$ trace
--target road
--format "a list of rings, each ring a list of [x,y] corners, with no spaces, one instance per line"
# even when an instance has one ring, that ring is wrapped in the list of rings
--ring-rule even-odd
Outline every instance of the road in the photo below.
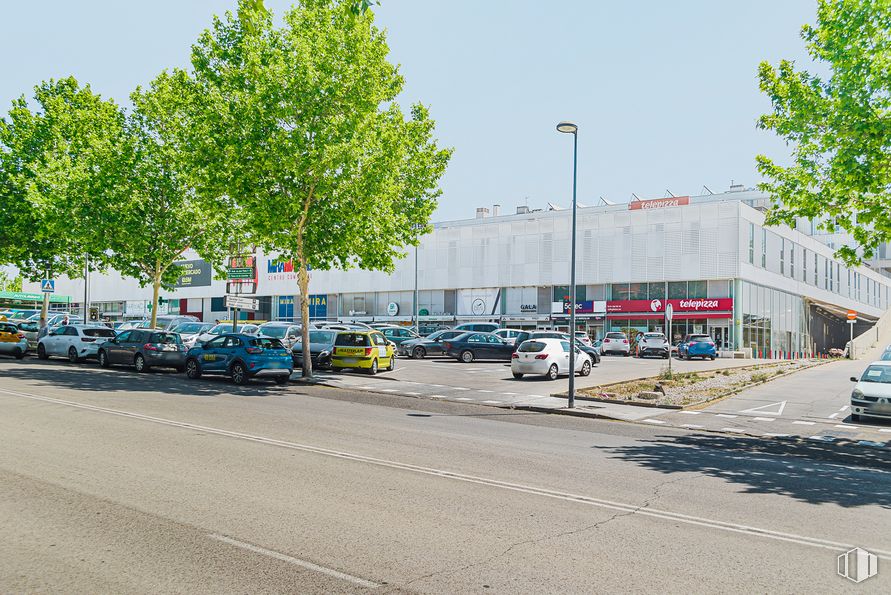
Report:
[[[891,573],[881,571],[891,558],[891,540],[886,521],[891,499],[891,462],[882,452],[839,455],[826,444],[794,445],[640,425],[503,410],[471,404],[418,399],[317,386],[231,385],[221,378],[187,382],[181,375],[98,369],[95,365],[2,360],[0,364],[0,592],[390,592],[775,592],[846,591],[855,585],[836,575],[836,556],[855,544],[881,556],[879,575],[857,586],[857,592],[889,592]]]

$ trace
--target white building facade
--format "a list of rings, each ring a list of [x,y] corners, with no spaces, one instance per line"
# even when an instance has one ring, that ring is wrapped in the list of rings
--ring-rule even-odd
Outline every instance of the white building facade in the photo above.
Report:
[[[785,227],[763,227],[763,211],[748,205],[762,203],[765,195],[747,191],[695,197],[677,197],[578,209],[577,312],[579,328],[596,338],[611,330],[660,330],[677,339],[689,333],[709,333],[725,349],[749,348],[756,352],[811,353],[844,346],[850,332],[844,316],[849,309],[858,312],[857,334],[888,309],[891,279],[867,267],[850,268],[833,257],[833,250],[813,236]],[[417,253],[418,305],[422,323],[452,323],[473,320],[494,320],[511,327],[568,329],[571,221],[569,210],[523,212],[437,224],[416,251],[410,247],[393,274],[368,271],[313,271],[311,275],[311,318],[409,322],[414,314],[415,257]],[[205,320],[224,319],[230,316],[223,304],[226,282],[211,279],[208,265],[187,254],[190,270],[175,290],[162,292],[170,312],[194,314]],[[257,253],[256,295],[261,301],[257,319],[299,318],[296,275],[290,263]],[[151,290],[113,273],[90,275],[89,300],[109,318],[144,317]],[[83,279],[58,279],[55,290],[77,301],[84,292]],[[664,310],[671,302],[675,315],[670,329],[665,327]]]

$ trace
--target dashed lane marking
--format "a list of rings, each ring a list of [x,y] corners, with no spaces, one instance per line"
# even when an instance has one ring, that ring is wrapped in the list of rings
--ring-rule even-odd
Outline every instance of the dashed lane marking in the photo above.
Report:
[[[482,403],[487,404],[499,404],[503,403],[501,401],[489,400],[484,400],[486,401],[482,401]]]
[[[655,424],[665,424],[666,422],[662,420],[658,420],[649,418],[642,420],[645,422]]]
[[[828,416],[829,419],[833,419],[840,415],[840,412],[836,412]]]
[[[754,417],[753,420],[758,421],[766,422],[775,421],[775,418],[763,417]]]
[[[806,425],[810,426],[815,425],[815,422],[804,421],[796,420],[798,421],[793,421],[792,424],[797,425]]]
[[[780,437],[789,437],[792,435],[785,433],[765,433],[764,436],[769,437],[779,438]]]
[[[463,401],[472,401],[473,399],[468,398],[464,397],[459,397],[454,400]]]
[[[738,417],[737,415],[727,414],[718,414],[716,415],[717,417],[733,419]]]

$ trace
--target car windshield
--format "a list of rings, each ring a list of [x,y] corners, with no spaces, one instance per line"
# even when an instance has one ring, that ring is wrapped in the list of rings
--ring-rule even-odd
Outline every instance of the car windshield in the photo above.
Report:
[[[193,334],[198,333],[207,328],[209,328],[207,325],[199,323],[182,323],[184,324],[177,325],[174,330],[179,333],[186,334]]]
[[[335,342],[335,345],[340,346],[361,347],[370,346],[370,340],[369,336],[364,334],[343,332],[337,335]]]
[[[309,335],[309,339],[310,343],[332,343],[336,335],[336,332],[330,331],[310,331]]]
[[[611,333],[607,333],[606,338],[613,339],[624,339],[626,338],[624,334],[625,333],[612,332]]]
[[[91,337],[113,338],[117,335],[112,329],[106,328],[86,328],[81,330],[84,336]]]
[[[285,336],[289,327],[287,326],[277,326],[265,326],[261,327],[260,332],[267,337],[280,338],[286,337]]]
[[[864,372],[860,380],[862,382],[891,384],[891,366],[882,366],[870,365]]]
[[[262,337],[258,337],[250,340],[249,342],[251,346],[258,347],[265,349],[284,349],[283,343],[276,338]]]
[[[180,336],[175,333],[165,333],[155,332],[157,333],[152,333],[149,339],[149,343],[156,344],[181,344]]]
[[[695,342],[704,343],[711,343],[712,341],[711,337],[707,336],[700,336],[698,337],[693,337],[691,340]]]
[[[891,361],[891,351],[884,351],[880,359],[883,361]],[[24,327],[20,325],[20,329]]]
[[[518,350],[518,351],[523,352],[540,352],[544,350],[546,346],[546,343],[532,340],[522,343]]]
[[[225,333],[232,332],[232,323],[222,323],[215,326],[208,331],[207,332],[214,335],[220,335]],[[246,325],[237,325],[235,333],[242,332]]]

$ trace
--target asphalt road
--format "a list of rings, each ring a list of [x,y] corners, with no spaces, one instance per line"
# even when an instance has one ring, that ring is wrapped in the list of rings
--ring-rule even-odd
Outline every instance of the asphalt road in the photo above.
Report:
[[[883,453],[839,454],[827,445],[786,445],[731,436],[702,435],[675,429],[498,410],[477,405],[406,398],[319,387],[260,384],[237,389],[220,378],[189,382],[182,375],[99,369],[91,365],[2,360],[0,364],[0,592],[346,592],[370,590],[385,592],[810,592],[854,590],[855,585],[836,575],[836,556],[855,544],[880,556],[880,574],[855,587],[858,593],[891,591],[891,571],[881,574],[891,555],[887,518],[891,500],[891,465]]]

